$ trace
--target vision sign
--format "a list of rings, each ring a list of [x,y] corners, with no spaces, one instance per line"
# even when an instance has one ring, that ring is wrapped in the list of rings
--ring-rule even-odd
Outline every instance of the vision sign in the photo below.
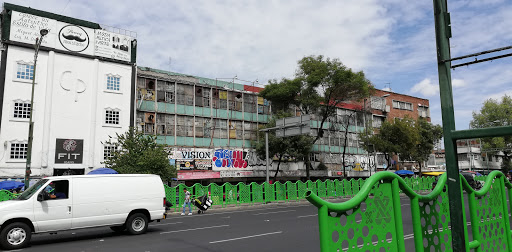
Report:
[[[82,164],[83,160],[83,139],[56,139],[55,163],[56,164]]]

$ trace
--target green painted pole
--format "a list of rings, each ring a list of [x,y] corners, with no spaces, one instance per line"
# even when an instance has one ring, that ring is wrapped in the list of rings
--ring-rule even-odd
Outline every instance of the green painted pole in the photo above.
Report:
[[[394,179],[391,183],[392,183],[392,191],[393,205],[395,224],[396,236],[394,241],[397,245],[398,251],[403,252],[407,251],[405,249],[404,236],[402,218],[401,207],[399,189],[399,184],[398,180]]]
[[[452,230],[452,245],[453,251],[466,251],[466,244],[464,232],[465,224],[460,209],[464,209],[461,200],[462,195],[461,190],[455,141],[452,136],[452,131],[455,131],[455,124],[451,76],[450,49],[450,44],[449,39],[451,36],[450,17],[447,8],[447,0],[434,0],[433,3],[435,22],[435,27],[437,51],[437,56],[442,116],[444,141],[446,156],[448,194],[449,198],[450,214]]]
[[[481,226],[480,221],[478,217],[476,209],[477,209],[475,194],[472,190],[468,195],[468,201],[470,209],[469,208],[470,213],[470,217],[472,229],[473,240],[480,241],[482,241],[481,233],[479,231],[479,227]],[[481,252],[481,246],[479,246],[475,248],[475,252]]]
[[[417,252],[424,252],[423,241],[422,237],[423,237],[422,231],[421,220],[420,212],[419,199],[418,197],[415,197],[411,199],[411,212],[413,227],[415,250]]]
[[[502,222],[503,221],[504,222],[506,231],[509,232],[510,228],[510,222],[509,215],[506,198],[506,192],[505,177],[501,176],[499,182],[500,180],[500,186],[499,190],[501,190],[501,195],[502,199],[501,200],[502,204],[501,205],[503,213],[504,213]],[[506,235],[507,241],[507,246],[510,251],[512,247],[512,238],[510,234]],[[509,198],[512,197],[511,195],[511,191],[509,189]]]

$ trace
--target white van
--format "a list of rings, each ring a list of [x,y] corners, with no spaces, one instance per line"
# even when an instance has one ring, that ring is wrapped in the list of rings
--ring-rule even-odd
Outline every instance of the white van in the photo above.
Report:
[[[160,177],[156,175],[128,174],[116,174],[112,175],[88,175],[49,177],[40,180],[14,200],[0,202],[0,245],[5,249],[17,249],[25,246],[29,243],[32,233],[54,232],[65,230],[104,226],[110,226],[112,230],[120,232],[126,230],[131,234],[141,234],[146,232],[149,222],[156,220],[165,219],[165,191]]]

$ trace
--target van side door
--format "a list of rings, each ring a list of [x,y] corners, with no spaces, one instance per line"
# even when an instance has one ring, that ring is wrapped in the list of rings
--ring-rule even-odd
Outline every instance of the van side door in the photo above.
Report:
[[[34,217],[36,224],[36,232],[44,232],[71,229],[72,213],[72,201],[71,194],[72,190],[71,186],[70,179],[63,179],[61,180],[54,180],[49,183],[41,190],[37,196],[37,200],[34,200]]]

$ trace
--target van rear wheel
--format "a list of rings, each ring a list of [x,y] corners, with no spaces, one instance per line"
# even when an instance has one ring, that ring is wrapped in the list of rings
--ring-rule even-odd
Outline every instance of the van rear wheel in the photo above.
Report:
[[[6,226],[1,230],[0,235],[0,243],[1,247],[8,250],[19,249],[25,247],[29,242],[31,238],[31,231],[30,227],[26,224],[22,222],[15,222]]]
[[[148,223],[148,219],[146,215],[141,213],[134,213],[128,217],[126,224],[126,228],[129,233],[133,235],[143,234],[147,231]]]

